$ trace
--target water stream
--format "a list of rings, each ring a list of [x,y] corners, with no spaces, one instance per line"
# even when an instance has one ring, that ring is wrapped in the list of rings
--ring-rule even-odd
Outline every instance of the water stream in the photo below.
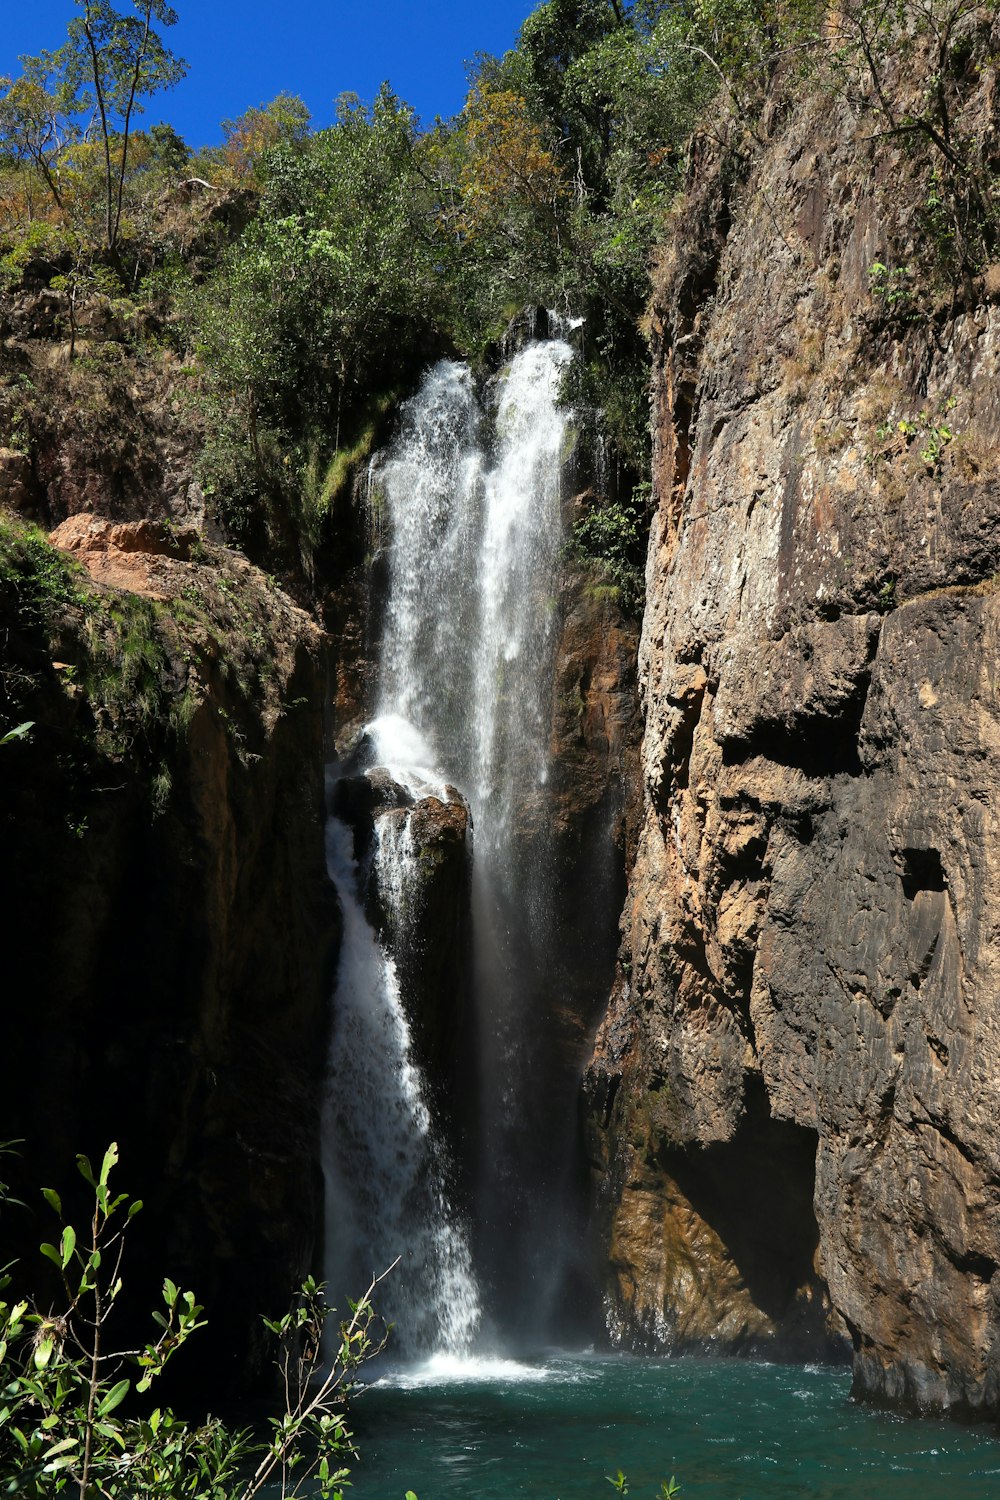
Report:
[[[323,1130],[326,1191],[326,1256],[333,1303],[341,1310],[361,1295],[373,1277],[400,1261],[378,1292],[379,1315],[402,1329],[403,1348],[417,1352],[438,1348],[467,1351],[479,1323],[480,1309],[466,1235],[448,1200],[445,1166],[431,1129],[432,1121],[402,1002],[395,962],[379,941],[362,906],[350,828],[334,817],[327,826],[327,866],[338,892],[344,923],[338,972],[330,1071]],[[406,831],[396,845],[380,842],[373,856],[387,866],[382,888],[403,894],[406,878]]]
[[[371,505],[386,544],[388,578],[375,717],[367,732],[367,771],[381,766],[411,802],[462,794],[469,806],[474,833],[471,972],[474,1112],[450,1124],[463,1141],[470,1213],[465,1217],[452,1207],[453,1166],[417,1060],[394,959],[368,922],[361,889],[372,874],[384,903],[395,904],[395,930],[404,930],[420,862],[407,841],[410,815],[376,818],[374,837],[359,871],[345,825],[331,819],[328,862],[345,910],[345,939],[337,983],[326,1136],[328,1278],[338,1292],[402,1254],[389,1309],[403,1354],[464,1353],[475,1340],[502,1347],[524,1330],[543,1340],[559,1287],[560,1192],[572,1116],[545,1140],[537,1028],[549,944],[550,908],[544,868],[544,790],[548,772],[556,618],[553,594],[563,539],[561,475],[571,431],[571,413],[557,401],[561,379],[573,351],[555,338],[524,347],[485,393],[478,392],[468,367],[445,360],[434,367],[403,411],[398,441],[372,465]]]

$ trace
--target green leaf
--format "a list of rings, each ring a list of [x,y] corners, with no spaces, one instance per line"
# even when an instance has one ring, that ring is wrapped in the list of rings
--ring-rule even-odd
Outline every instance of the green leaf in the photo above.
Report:
[[[77,1164],[78,1170],[83,1178],[92,1188],[96,1188],[97,1184],[93,1174],[92,1166],[87,1156],[81,1154],[77,1156]]]
[[[119,1160],[119,1153],[117,1143],[112,1142],[105,1153],[102,1164],[99,1185],[106,1188],[111,1170]]]
[[[68,1265],[72,1257],[76,1244],[76,1234],[74,1228],[68,1224],[63,1231],[60,1244],[61,1266],[65,1269]]]
[[[48,1365],[55,1346],[55,1341],[50,1333],[40,1338],[35,1347],[33,1361],[35,1368],[43,1371]]]
[[[135,1200],[131,1205],[128,1212],[127,1219],[130,1221],[137,1213],[141,1211],[143,1204],[142,1200]]]
[[[96,1421],[93,1429],[104,1437],[116,1443],[120,1448],[124,1449],[126,1445],[125,1440],[118,1426],[102,1421]]]
[[[129,1379],[122,1379],[114,1385],[99,1404],[98,1409],[98,1416],[105,1417],[118,1406],[128,1393],[131,1383]]]
[[[44,1197],[49,1204],[60,1217],[62,1216],[62,1208],[60,1196],[56,1191],[50,1188],[44,1188],[41,1190]]]
[[[47,1450],[47,1458],[51,1458],[58,1454],[67,1450],[77,1445],[78,1439],[74,1435],[63,1439],[56,1443]]]
[[[47,1242],[40,1245],[40,1252],[55,1264],[60,1271],[63,1269],[63,1262],[59,1250],[53,1245]]]
[[[28,721],[20,724],[0,737],[0,745],[6,744],[16,740],[26,738],[31,730],[34,726],[34,721]]]

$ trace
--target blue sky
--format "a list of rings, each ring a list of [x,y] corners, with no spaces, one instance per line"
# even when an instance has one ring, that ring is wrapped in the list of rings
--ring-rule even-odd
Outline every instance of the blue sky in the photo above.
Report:
[[[369,101],[384,78],[417,110],[426,125],[459,111],[465,98],[465,62],[479,51],[501,53],[514,43],[518,28],[538,0],[371,0],[172,0],[180,20],[168,34],[172,48],[189,62],[189,76],[177,89],[150,101],[142,124],[168,119],[192,147],[220,140],[219,123],[286,90],[303,97],[319,126],[330,121],[334,98],[349,89]],[[3,22],[0,31],[0,74],[17,72],[17,55],[59,46],[75,9],[72,0],[2,0]]]

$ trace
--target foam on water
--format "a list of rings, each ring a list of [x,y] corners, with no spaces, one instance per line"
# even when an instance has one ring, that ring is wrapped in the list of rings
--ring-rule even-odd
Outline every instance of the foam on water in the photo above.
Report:
[[[398,713],[385,713],[366,724],[364,732],[370,741],[376,766],[383,769],[415,799],[433,796],[446,803],[450,800],[447,786],[436,767],[436,754],[425,736],[408,720]]]
[[[374,1383],[378,1386],[393,1387],[404,1390],[441,1386],[474,1384],[517,1385],[559,1379],[557,1367],[541,1364],[529,1364],[501,1357],[467,1357],[438,1353],[419,1364],[385,1373]]]

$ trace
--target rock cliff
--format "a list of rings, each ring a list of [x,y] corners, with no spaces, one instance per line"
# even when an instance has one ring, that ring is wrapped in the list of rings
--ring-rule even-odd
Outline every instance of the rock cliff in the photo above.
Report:
[[[624,913],[619,976],[587,1076],[588,1128],[608,1253],[609,1326],[626,1345],[822,1350],[846,1333],[858,1393],[883,1402],[977,1414],[1000,1413],[1000,1039],[998,930],[1000,711],[996,673],[1000,555],[1000,266],[937,290],[928,262],[926,157],[902,136],[878,137],[842,97],[816,92],[789,109],[774,107],[745,152],[697,142],[689,186],[658,268],[652,318],[656,515],[650,540],[640,674],[645,717],[642,826]],[[994,64],[969,75],[963,106],[988,154],[996,137]]]
[[[5,640],[2,711],[33,726],[23,738],[3,745],[4,847],[5,1078],[0,1105],[0,1137],[23,1140],[18,1188],[30,1211],[7,1222],[33,1279],[37,1244],[53,1230],[37,1191],[41,1182],[61,1187],[72,1213],[75,1152],[99,1156],[112,1138],[121,1145],[120,1184],[147,1201],[133,1232],[126,1279],[133,1309],[154,1306],[164,1273],[193,1288],[209,1314],[199,1364],[215,1401],[257,1379],[266,1361],[259,1312],[282,1312],[297,1281],[312,1267],[320,1234],[319,1101],[336,908],[323,863],[322,636],[312,620],[244,559],[188,530],[153,521],[114,522],[76,513],[46,539],[20,521],[2,518],[0,613]]]

